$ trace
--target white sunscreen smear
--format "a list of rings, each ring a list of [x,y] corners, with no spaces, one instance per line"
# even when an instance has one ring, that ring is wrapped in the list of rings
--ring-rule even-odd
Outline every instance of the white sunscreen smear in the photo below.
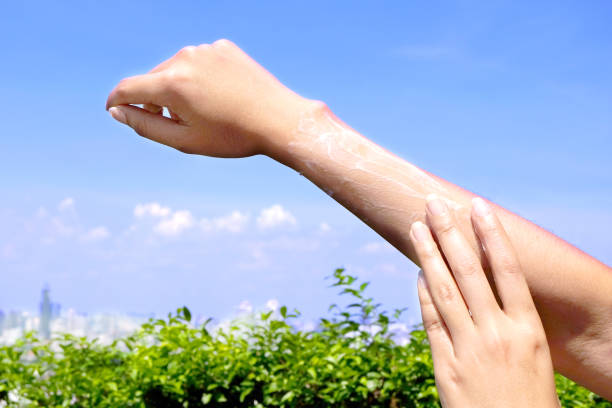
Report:
[[[352,189],[368,189],[370,198],[362,196],[360,198],[363,209],[375,209],[382,212],[402,212],[412,221],[418,219],[418,214],[413,210],[401,207],[390,207],[376,200],[376,190],[383,192],[393,191],[400,196],[409,196],[424,200],[428,194],[435,193],[445,201],[450,209],[457,211],[464,207],[448,198],[448,192],[439,182],[422,170],[390,153],[339,122],[330,113],[326,112],[316,117],[303,115],[288,147],[290,152],[301,160],[309,170],[322,174],[327,173],[342,174],[336,176],[329,174],[333,178],[332,185],[340,187],[345,186]],[[338,173],[312,159],[323,154],[337,166],[345,170]],[[332,197],[334,193],[328,186],[324,191]],[[368,183],[364,184],[366,178]]]

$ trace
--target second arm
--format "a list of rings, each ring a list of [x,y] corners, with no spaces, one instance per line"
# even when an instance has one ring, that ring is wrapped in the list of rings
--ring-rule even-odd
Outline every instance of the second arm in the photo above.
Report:
[[[302,174],[376,231],[410,259],[417,263],[414,247],[408,235],[411,224],[417,220],[425,222],[426,197],[433,193],[446,202],[462,232],[466,235],[473,248],[483,255],[470,222],[470,205],[474,194],[429,173],[401,159],[360,135],[341,121],[321,103],[314,102],[312,108],[295,117],[297,122],[279,134],[269,152],[270,156]],[[519,255],[532,294],[543,321],[556,369],[560,372],[607,398],[612,398],[609,385],[612,381],[612,333],[609,328],[612,317],[612,271],[608,267],[532,223],[498,206],[493,206]]]

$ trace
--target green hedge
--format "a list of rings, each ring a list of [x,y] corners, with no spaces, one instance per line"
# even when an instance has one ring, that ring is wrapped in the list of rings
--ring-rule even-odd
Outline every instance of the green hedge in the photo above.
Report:
[[[135,334],[105,347],[94,341],[65,334],[50,341],[41,341],[31,332],[14,345],[0,347],[0,406],[51,407],[339,407],[438,407],[439,403],[434,380],[430,350],[425,333],[418,329],[412,330],[410,342],[402,346],[395,343],[388,326],[399,319],[402,310],[389,314],[364,293],[368,285],[338,269],[333,275],[334,285],[352,300],[345,307],[331,305],[329,319],[321,318],[318,329],[311,331],[297,330],[290,323],[300,314],[296,311],[289,313],[283,305],[279,315],[263,311],[252,322],[236,321],[227,328],[210,333],[206,325],[194,328],[188,308],[182,308],[166,319],[150,320]],[[611,404],[558,375],[557,383],[561,401],[566,407],[612,407]]]

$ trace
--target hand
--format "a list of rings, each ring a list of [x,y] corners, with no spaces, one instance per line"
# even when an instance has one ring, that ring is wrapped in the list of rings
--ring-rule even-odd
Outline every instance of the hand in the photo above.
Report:
[[[428,197],[427,219],[443,253],[443,258],[427,226],[419,222],[413,224],[410,235],[422,267],[418,286],[423,322],[431,345],[436,382],[443,407],[560,407],[555,388],[552,362],[542,323],[536,310],[517,257],[502,226],[489,205],[479,198],[474,198],[471,217],[476,234],[483,247],[503,308],[499,306],[476,253],[456,226],[444,202],[436,197]]]
[[[308,101],[291,91],[229,40],[219,40],[212,44],[185,47],[174,56],[144,75],[135,76],[122,80],[109,95],[106,107],[115,119],[131,127],[142,136],[175,148],[183,152],[220,157],[244,157],[266,152],[277,129],[287,120],[308,105]],[[168,107],[171,118],[164,117],[162,107]],[[144,108],[137,108],[134,104],[142,104]]]

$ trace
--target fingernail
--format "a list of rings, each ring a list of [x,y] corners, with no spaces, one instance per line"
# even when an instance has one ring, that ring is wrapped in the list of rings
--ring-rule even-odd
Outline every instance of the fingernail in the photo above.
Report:
[[[483,199],[479,197],[476,197],[472,199],[472,203],[473,209],[475,214],[481,217],[484,217],[490,214],[490,211],[489,206]]]
[[[427,204],[426,204],[428,209],[432,215],[440,216],[445,214],[447,210],[447,205],[434,194],[431,194],[426,197]]]
[[[428,232],[427,228],[422,222],[418,221],[416,221],[416,222],[412,224],[411,231],[414,237],[417,241],[424,241],[426,240],[428,236]]]
[[[117,107],[111,107],[109,110],[110,115],[116,120],[121,123],[126,124],[127,124],[127,121],[125,113],[119,108]]]

